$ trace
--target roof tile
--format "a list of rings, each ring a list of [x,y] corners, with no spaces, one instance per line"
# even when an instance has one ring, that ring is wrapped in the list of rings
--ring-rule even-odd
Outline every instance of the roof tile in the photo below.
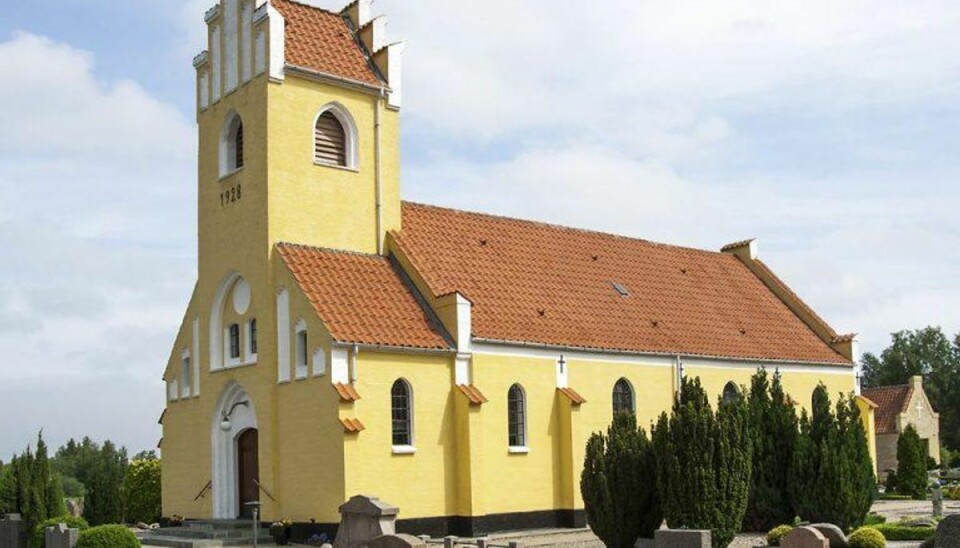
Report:
[[[911,385],[897,385],[864,389],[861,395],[878,405],[875,414],[875,428],[877,434],[897,433],[897,416],[906,411],[913,394],[913,389]]]

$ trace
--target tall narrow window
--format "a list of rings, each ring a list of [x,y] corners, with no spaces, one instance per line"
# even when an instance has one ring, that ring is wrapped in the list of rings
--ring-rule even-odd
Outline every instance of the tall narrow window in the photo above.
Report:
[[[722,401],[726,404],[729,403],[735,403],[739,401],[740,397],[740,393],[738,388],[736,384],[731,381],[726,384],[723,391]]]
[[[315,126],[315,161],[318,163],[346,167],[348,166],[347,134],[341,122],[329,109],[318,117]]]
[[[191,396],[191,381],[192,377],[191,362],[189,354],[185,353],[182,357],[181,366],[181,377],[182,381],[181,388],[181,397],[185,398]]]
[[[234,169],[239,169],[243,167],[244,163],[244,130],[242,120],[237,125],[234,137]]]
[[[508,434],[510,447],[525,447],[527,443],[526,409],[525,394],[522,387],[518,384],[514,384],[508,391]]]
[[[240,326],[237,324],[231,324],[229,328],[229,355],[231,359],[240,359]]]
[[[305,321],[301,320],[297,323],[296,332],[296,353],[295,357],[296,361],[296,379],[303,379],[307,377],[308,367],[308,334]]]
[[[391,391],[392,442],[394,446],[408,447],[413,445],[412,426],[412,396],[410,387],[407,382],[402,379],[398,379],[393,385]]]
[[[258,350],[257,341],[257,319],[253,319],[249,321],[248,333],[249,341],[249,351],[252,357],[253,356],[257,355]]]
[[[614,414],[621,413],[635,413],[634,395],[632,386],[625,378],[621,378],[615,384],[613,391],[613,410]]]

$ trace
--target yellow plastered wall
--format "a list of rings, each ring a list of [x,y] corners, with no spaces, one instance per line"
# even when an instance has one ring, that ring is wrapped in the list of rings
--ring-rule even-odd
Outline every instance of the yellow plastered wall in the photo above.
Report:
[[[330,381],[330,335],[297,285],[295,279],[281,263],[280,257],[275,257],[278,287],[286,287],[290,293],[290,331],[288,335],[291,352],[291,362],[283,366],[290,368],[290,381],[277,387],[278,424],[278,471],[277,496],[281,502],[280,513],[270,519],[282,518],[306,523],[313,519],[322,523],[334,523],[340,521],[337,509],[345,500],[344,476],[343,429],[338,419],[339,398]],[[306,321],[310,366],[306,379],[298,379],[292,363],[296,358],[295,326],[300,317]],[[326,371],[322,376],[314,373],[313,353],[321,348],[326,358]]]
[[[877,441],[875,422],[875,413],[876,405],[865,398],[857,396],[856,400],[858,408],[861,414],[861,418],[866,432],[870,457],[874,465],[874,475],[878,474]]]
[[[283,83],[270,85],[268,90],[270,211],[270,237],[272,242],[283,241],[323,247],[371,253],[377,253],[375,130],[377,102],[381,102],[381,179],[383,232],[400,227],[399,113],[385,107],[379,97],[366,91],[353,90],[289,75]],[[350,113],[358,129],[358,165],[356,170],[314,164],[314,122],[322,107],[336,102]]]
[[[457,511],[457,487],[456,404],[461,395],[453,389],[453,356],[445,355],[373,353],[360,350],[357,357],[358,381],[355,386],[362,399],[341,407],[340,416],[359,419],[367,427],[362,433],[346,435],[344,445],[346,494],[350,496],[361,493],[374,493],[382,499],[401,508],[400,519],[455,515]],[[416,451],[412,454],[394,454],[392,450],[391,389],[395,381],[402,378],[412,387],[414,444]]]

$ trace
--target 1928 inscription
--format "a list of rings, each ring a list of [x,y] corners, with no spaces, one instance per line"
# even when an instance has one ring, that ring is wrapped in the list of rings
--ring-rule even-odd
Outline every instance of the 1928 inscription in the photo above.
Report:
[[[238,184],[237,185],[229,188],[220,193],[221,203],[222,207],[235,203],[241,200],[242,196],[242,185]]]

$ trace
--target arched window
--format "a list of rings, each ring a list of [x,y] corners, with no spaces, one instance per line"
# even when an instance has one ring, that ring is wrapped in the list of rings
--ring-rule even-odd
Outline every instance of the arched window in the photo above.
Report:
[[[181,386],[181,397],[186,398],[191,395],[192,366],[189,351],[184,351],[181,356],[181,377],[182,381]]]
[[[221,137],[220,152],[220,176],[226,176],[233,172],[242,168],[244,164],[244,131],[242,119],[235,113],[231,113],[227,118],[224,125]]]
[[[314,127],[314,161],[318,164],[351,168],[357,168],[357,133],[355,124],[346,109],[335,103],[326,106],[320,111],[315,120]]]
[[[409,384],[404,379],[399,379],[393,384],[391,391],[392,445],[397,446],[408,447],[413,445],[412,404],[412,391]]]
[[[614,385],[612,397],[614,414],[621,413],[635,413],[635,404],[633,388],[625,378],[621,378]]]
[[[522,387],[518,384],[513,384],[508,391],[508,435],[510,447],[526,447],[527,441],[526,406],[525,393]]]
[[[735,383],[731,381],[726,384],[723,391],[722,401],[726,404],[729,403],[735,403],[739,401],[741,396],[739,389]]]
[[[303,379],[307,378],[309,362],[308,337],[307,323],[302,319],[297,322],[295,329],[295,370],[297,379]]]

